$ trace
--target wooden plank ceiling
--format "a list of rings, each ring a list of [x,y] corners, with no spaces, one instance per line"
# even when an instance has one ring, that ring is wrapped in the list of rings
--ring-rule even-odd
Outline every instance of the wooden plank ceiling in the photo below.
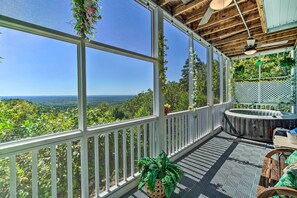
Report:
[[[186,4],[185,4],[180,0],[155,0],[156,3],[169,13],[193,30],[199,35],[225,54],[229,57],[244,55],[243,46],[245,45],[248,34],[236,7],[233,1],[227,8],[220,11],[215,11],[206,25],[198,25],[209,6],[211,0],[193,0]],[[255,37],[257,45],[265,44],[287,40],[289,42],[281,45],[258,48],[258,51],[262,51],[274,49],[294,46],[297,38],[297,27],[276,32],[271,33],[267,33],[261,0],[236,0],[250,30],[251,34]]]

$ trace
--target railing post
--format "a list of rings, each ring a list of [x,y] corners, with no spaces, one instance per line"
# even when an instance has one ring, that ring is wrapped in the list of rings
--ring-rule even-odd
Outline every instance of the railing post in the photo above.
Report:
[[[211,45],[209,45],[207,49],[207,103],[209,107],[208,110],[208,132],[212,132],[213,130],[214,123],[213,122],[213,98],[212,81],[212,67],[213,53],[213,49]]]
[[[78,102],[79,128],[83,133],[87,131],[87,119],[86,102],[87,104],[86,97],[86,50],[85,41],[82,39],[80,43],[77,48],[77,55],[78,77]],[[87,139],[84,135],[81,139],[81,193],[81,197],[84,198],[88,198],[89,196],[88,175],[88,152]]]
[[[290,108],[291,113],[296,113],[296,97],[297,99],[296,94],[296,82],[295,67],[292,67],[291,70],[291,92],[292,102],[290,102],[291,107]]]
[[[154,101],[153,114],[158,117],[158,119],[155,125],[156,143],[155,155],[160,153],[162,150],[166,151],[165,144],[165,136],[166,134],[164,130],[165,119],[164,114],[164,98],[162,94],[161,84],[160,82],[158,68],[158,64],[156,61],[154,64]],[[164,32],[163,29],[163,12],[161,8],[157,7],[155,9],[154,7],[152,18],[153,16],[152,23],[152,54],[154,58],[160,58],[158,57],[159,49],[158,50],[159,42],[158,37],[159,35],[159,31]]]
[[[193,93],[194,95],[193,86],[194,86],[193,81],[194,76],[193,78],[194,62],[194,48],[193,33],[190,33],[189,36],[189,88],[188,93],[189,91],[188,97],[189,95],[189,105],[193,106]],[[190,139],[190,143],[192,143],[194,138],[193,139],[194,129],[194,120],[193,113],[190,113],[189,116],[189,125]]]

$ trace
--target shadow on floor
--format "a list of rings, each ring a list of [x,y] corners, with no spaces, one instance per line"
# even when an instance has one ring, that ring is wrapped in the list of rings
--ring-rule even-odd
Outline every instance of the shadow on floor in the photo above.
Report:
[[[184,172],[184,176],[182,180],[178,185],[172,197],[185,197],[189,198],[200,197],[207,197],[214,198],[219,197],[223,198],[232,197],[255,197],[263,158],[268,149],[263,147],[241,143],[234,137],[223,132],[222,132],[191,151],[188,154],[177,160],[178,164],[180,164]],[[143,190],[134,189],[122,197],[148,197]]]

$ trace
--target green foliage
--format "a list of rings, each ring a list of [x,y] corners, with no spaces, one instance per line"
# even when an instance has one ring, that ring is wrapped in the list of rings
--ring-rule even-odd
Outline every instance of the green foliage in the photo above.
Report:
[[[166,92],[166,73],[167,69],[166,64],[169,62],[164,58],[167,56],[166,52],[169,48],[166,44],[166,40],[165,38],[162,30],[159,30],[158,35],[158,61],[159,77],[161,85],[162,93],[165,94]]]
[[[141,108],[143,109],[141,115],[143,116],[147,116],[152,115],[153,111],[153,91],[150,89],[149,88],[146,92],[142,92],[132,99],[125,101],[125,102],[122,106],[122,111],[124,114],[126,119],[130,119],[141,116],[139,112]]]
[[[146,157],[139,160],[138,162],[140,173],[140,179],[138,187],[138,189],[140,189],[146,184],[148,184],[148,187],[151,192],[154,192],[156,180],[157,179],[161,180],[161,181],[164,186],[165,193],[167,198],[169,198],[173,192],[176,187],[177,183],[182,179],[183,173],[180,166],[170,161],[166,153],[164,151],[155,158]]]
[[[74,28],[77,32],[77,34],[83,38],[84,39],[89,40],[89,39],[87,35],[92,35],[92,37],[94,37],[94,33],[93,32],[95,29],[94,25],[95,25],[97,21],[101,19],[101,16],[99,12],[102,7],[98,5],[99,0],[72,0],[72,4],[73,6],[72,8],[73,16],[76,21]]]
[[[214,104],[218,104],[220,101],[220,65],[218,60],[217,59],[213,59],[212,64],[212,89],[214,97]]]
[[[286,76],[290,74],[291,67],[295,65],[289,64],[283,67],[281,64],[284,59],[287,59],[288,54],[286,53],[284,53],[279,54],[272,54],[263,56],[259,57],[253,57],[245,59],[236,60],[232,62],[231,74],[232,74],[235,81],[240,80],[257,79],[259,76],[259,68],[256,63],[257,63],[259,59],[262,63],[261,66],[261,78],[273,77]]]
[[[193,52],[194,65],[193,72],[193,77],[194,85],[193,90],[194,88],[194,93],[193,98],[195,108],[196,107],[206,106],[207,104],[207,83],[206,79],[207,73],[207,65],[201,61],[195,52]],[[184,67],[183,65],[182,73],[182,77],[179,81],[181,85],[183,90],[188,90],[189,88],[189,59],[186,59]],[[187,107],[183,109],[183,110],[187,109]]]
[[[245,59],[236,60],[232,62],[231,73],[232,77],[230,80],[231,95],[235,98],[235,92],[234,88],[235,82],[242,81],[258,81],[259,77],[259,67],[261,67],[261,81],[270,81],[274,77],[279,77],[283,76],[282,80],[288,80],[285,77],[290,75],[291,68],[295,66],[294,60],[288,58],[288,53],[281,53],[279,54],[271,54],[263,56],[257,57],[253,57]],[[287,101],[281,101],[280,103],[278,98],[275,98],[275,100],[269,102],[274,102],[278,101],[279,105],[278,110],[287,111],[290,105],[290,101],[292,105],[294,103],[291,98],[295,98],[296,94],[294,90],[292,97],[288,97]],[[291,83],[295,83],[294,79]],[[288,104],[281,104],[286,103]]]
[[[0,143],[27,138],[39,136],[57,132],[73,130],[78,128],[78,111],[76,107],[63,108],[59,107],[57,108],[34,104],[25,100],[14,99],[12,100],[0,100]],[[104,103],[87,107],[87,122],[89,126],[114,122],[127,119],[152,115],[153,109],[153,91],[149,89],[148,91],[140,93],[132,99],[127,100],[121,105],[109,105]],[[32,197],[32,153],[22,153],[16,157],[17,167],[17,188],[18,197]],[[44,197],[51,197],[50,151],[49,147],[38,151],[38,193]],[[57,185],[58,197],[67,197],[67,160],[66,144],[62,144],[57,147]],[[80,197],[81,180],[80,169],[80,146],[79,142],[72,142],[73,160],[72,166],[73,170],[73,181],[74,197]],[[9,197],[9,161],[4,159],[0,159],[0,166],[2,175],[0,179],[0,197]],[[94,157],[94,141],[90,139],[88,143],[89,159],[89,171],[90,179],[95,176]],[[104,136],[99,136],[99,153],[104,153]],[[104,179],[104,164],[100,164],[99,170],[101,179]],[[110,139],[110,146],[114,147],[114,140]],[[100,161],[104,161],[104,155],[99,155]],[[114,161],[111,160],[110,166],[114,168]],[[127,138],[127,144],[129,144],[130,138],[128,133]],[[135,132],[134,140],[137,141],[137,132]],[[123,156],[121,150],[120,150],[118,155]],[[128,147],[127,152],[131,152]]]
[[[188,90],[186,89],[184,89],[184,85],[180,83],[172,81],[173,82],[169,81],[166,85],[166,90],[167,90],[165,94],[165,104],[170,104],[170,106],[171,106],[169,110],[172,112],[180,111],[185,110],[188,108]]]
[[[291,58],[287,57],[285,57],[281,60],[280,61],[280,65],[283,67],[290,67],[295,66],[295,60]]]

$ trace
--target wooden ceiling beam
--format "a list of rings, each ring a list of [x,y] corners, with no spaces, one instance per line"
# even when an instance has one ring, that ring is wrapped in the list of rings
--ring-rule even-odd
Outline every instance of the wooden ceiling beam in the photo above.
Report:
[[[223,25],[222,23],[214,28],[206,30],[202,32],[200,32],[200,36],[204,37],[218,32],[225,31],[231,28],[237,27],[243,24],[241,18],[234,18],[233,20],[229,21]],[[249,23],[254,21],[258,21],[260,18],[257,13],[253,13],[255,14],[250,15],[247,17],[246,18],[246,23]]]
[[[262,0],[256,0],[257,4],[257,6],[259,14],[261,20],[262,30],[264,33],[267,33],[267,29],[266,20],[264,12],[263,4]]]
[[[166,5],[166,4],[170,2],[167,0],[160,0],[159,3],[159,4],[161,7]]]
[[[216,47],[226,46],[231,45],[233,45],[233,43],[237,43],[243,40],[246,41],[246,40],[248,36],[247,32],[246,34],[238,35],[238,37],[234,38],[235,39],[231,38],[226,40],[221,40],[221,42],[213,42],[212,45]],[[264,35],[264,33],[262,33],[262,30],[259,30],[256,32],[254,32],[258,34],[252,34],[255,35]]]
[[[159,3],[159,4],[161,7],[164,6],[170,2],[170,0],[160,0]]]
[[[236,34],[232,36],[226,38],[222,38],[222,39],[218,37],[212,40],[211,42],[214,43],[219,41],[220,42],[226,42],[235,40],[239,38],[243,38],[246,39],[248,38],[248,34],[246,30],[241,29],[242,32]],[[259,27],[252,29],[250,29],[251,36],[252,35],[256,35],[254,34],[262,33],[262,30],[260,26]]]
[[[222,15],[222,13],[226,13],[233,12],[235,15],[235,12],[239,15],[234,3],[233,3],[228,6],[228,7],[223,10],[219,11],[214,11],[213,16],[212,14],[210,21],[208,22],[212,22],[213,21],[212,18],[219,18],[220,15]],[[206,11],[206,9],[204,10],[202,10],[196,14],[192,16],[186,18],[188,19],[185,22],[186,25],[188,25],[201,20],[204,15]],[[244,3],[245,6],[242,6],[241,10],[242,9],[250,4],[251,4],[251,2],[247,2],[247,0],[242,0],[238,1],[238,3],[241,8],[240,4]],[[253,9],[255,7],[254,5]]]
[[[209,4],[211,0],[194,0],[187,4],[183,4],[179,6],[176,7],[173,11],[173,16],[175,17],[186,12],[190,11],[195,8],[195,9],[199,9],[198,10],[204,6],[205,6]]]
[[[228,38],[230,34],[230,37],[240,33],[245,32],[247,31],[244,25],[242,23],[242,26],[241,24],[239,28],[239,26],[231,29],[222,33],[217,33],[213,34],[210,36],[202,37],[205,39],[209,41],[211,41],[216,40],[221,38],[219,37],[223,37],[228,36]],[[255,23],[251,25],[248,25],[250,32],[253,29],[260,27],[261,27],[261,24],[259,23]]]

